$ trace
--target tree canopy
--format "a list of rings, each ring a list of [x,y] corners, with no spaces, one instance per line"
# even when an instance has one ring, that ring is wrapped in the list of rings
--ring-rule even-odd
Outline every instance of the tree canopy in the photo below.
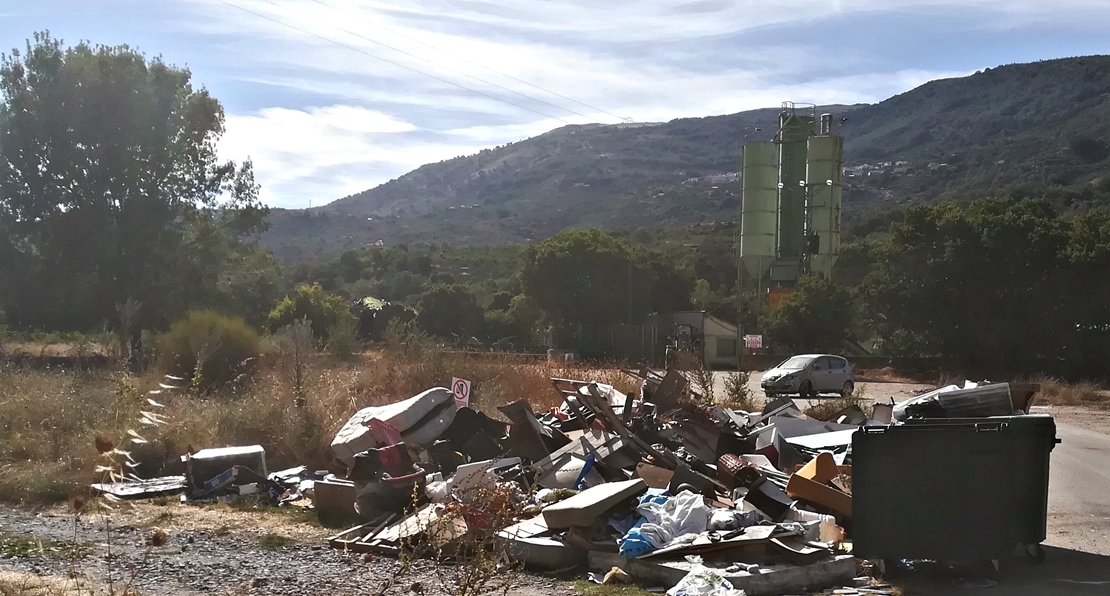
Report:
[[[625,243],[596,228],[566,230],[525,250],[521,276],[525,295],[555,319],[572,323],[609,324],[640,320],[646,313],[687,309],[694,283],[693,277],[659,254]]]
[[[848,290],[822,277],[806,276],[798,281],[795,291],[774,310],[769,313],[764,324],[764,329],[775,346],[796,352],[836,352],[840,350],[847,336],[852,314],[852,299]]]
[[[1064,218],[1045,200],[982,199],[965,206],[949,203],[909,208],[903,221],[892,226],[890,236],[877,250],[875,269],[866,277],[860,290],[871,327],[891,353],[919,356],[950,356],[972,363],[1018,366],[1040,360],[1071,357],[1077,364],[1110,347],[1110,284],[1103,273],[1110,264],[1110,210],[1100,208]]]
[[[87,330],[114,319],[116,306],[132,298],[142,303],[140,321],[143,326],[162,326],[194,305],[217,302],[237,293],[273,292],[273,284],[247,276],[244,287],[236,287],[239,271],[258,265],[258,249],[239,240],[263,227],[267,209],[261,204],[249,161],[239,165],[218,160],[215,144],[224,130],[224,109],[206,90],[192,88],[190,72],[147,57],[132,48],[80,45],[70,47],[42,32],[23,51],[15,50],[0,61],[0,263],[0,300],[10,322],[23,327]]]

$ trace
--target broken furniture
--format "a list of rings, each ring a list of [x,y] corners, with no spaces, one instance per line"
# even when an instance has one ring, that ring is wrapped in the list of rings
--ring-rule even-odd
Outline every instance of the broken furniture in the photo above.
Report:
[[[406,445],[404,442],[385,447],[370,449],[356,455],[348,474],[348,479],[354,483],[356,493],[355,509],[363,517],[370,518],[383,512],[393,512],[400,513],[413,504],[414,495],[422,494],[426,479],[424,470],[414,464]]]
[[[353,463],[355,455],[372,448],[386,446],[398,442],[394,432],[406,443],[418,446],[431,445],[453,422],[457,407],[451,390],[436,386],[406,400],[383,406],[367,407],[355,413],[339,431],[331,444],[332,450],[338,459],[349,466]]]
[[[252,470],[264,478],[267,474],[265,450],[259,445],[203,449],[192,454],[183,455],[181,459],[186,465],[186,479],[189,486],[195,489],[201,489],[206,482],[236,466],[242,466]]]
[[[324,525],[335,526],[353,523],[359,521],[359,516],[355,508],[356,492],[354,481],[330,477],[314,482],[314,490],[313,501],[319,521]]]
[[[838,468],[831,453],[822,452],[810,462],[793,474],[786,485],[786,492],[790,497],[808,502],[848,518],[852,518],[852,496],[830,485],[836,478],[846,471],[850,474],[850,468]]]

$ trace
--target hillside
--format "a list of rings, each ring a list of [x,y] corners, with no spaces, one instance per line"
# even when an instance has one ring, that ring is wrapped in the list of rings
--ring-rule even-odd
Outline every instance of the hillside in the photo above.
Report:
[[[617,227],[668,226],[735,219],[738,205],[735,180],[726,175],[738,171],[740,146],[746,141],[773,137],[778,107],[720,116],[680,119],[665,123],[567,126],[520,142],[421,167],[393,181],[309,211],[274,211],[271,230],[262,239],[280,258],[293,259],[330,254],[380,241],[387,244],[449,241],[464,244],[525,241],[545,237],[567,227],[590,226]],[[927,201],[961,190],[999,188],[1018,183],[1075,184],[1105,171],[1110,134],[1110,56],[1095,56],[997,67],[966,77],[934,81],[874,105],[820,107],[846,120],[838,131],[846,137],[846,213],[875,201],[896,202]]]

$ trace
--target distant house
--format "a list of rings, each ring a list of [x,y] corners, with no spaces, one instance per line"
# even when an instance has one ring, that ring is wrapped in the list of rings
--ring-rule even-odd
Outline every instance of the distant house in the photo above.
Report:
[[[737,333],[737,326],[704,311],[684,311],[680,312],[659,314],[660,324],[670,323],[674,329],[675,337],[682,333],[684,326],[690,330],[695,352],[701,352],[704,362],[710,366],[735,366],[737,359],[738,340]]]
[[[654,314],[646,323],[627,325],[592,325],[574,324],[558,330],[547,340],[550,348],[573,351],[586,359],[635,362],[660,367],[665,364],[669,345],[677,344],[679,351],[692,352],[700,356],[707,365],[713,367],[734,367],[737,362],[737,326],[704,311],[682,311]]]

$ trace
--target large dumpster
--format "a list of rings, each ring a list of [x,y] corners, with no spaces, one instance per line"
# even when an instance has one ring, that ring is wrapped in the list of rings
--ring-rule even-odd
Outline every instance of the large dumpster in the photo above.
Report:
[[[998,561],[1012,555],[1021,546],[1036,560],[1044,559],[1040,544],[1046,537],[1049,455],[1056,443],[1054,419],[1047,415],[913,420],[904,425],[864,428],[853,434],[853,548],[857,557],[882,560],[927,559],[950,561]]]

